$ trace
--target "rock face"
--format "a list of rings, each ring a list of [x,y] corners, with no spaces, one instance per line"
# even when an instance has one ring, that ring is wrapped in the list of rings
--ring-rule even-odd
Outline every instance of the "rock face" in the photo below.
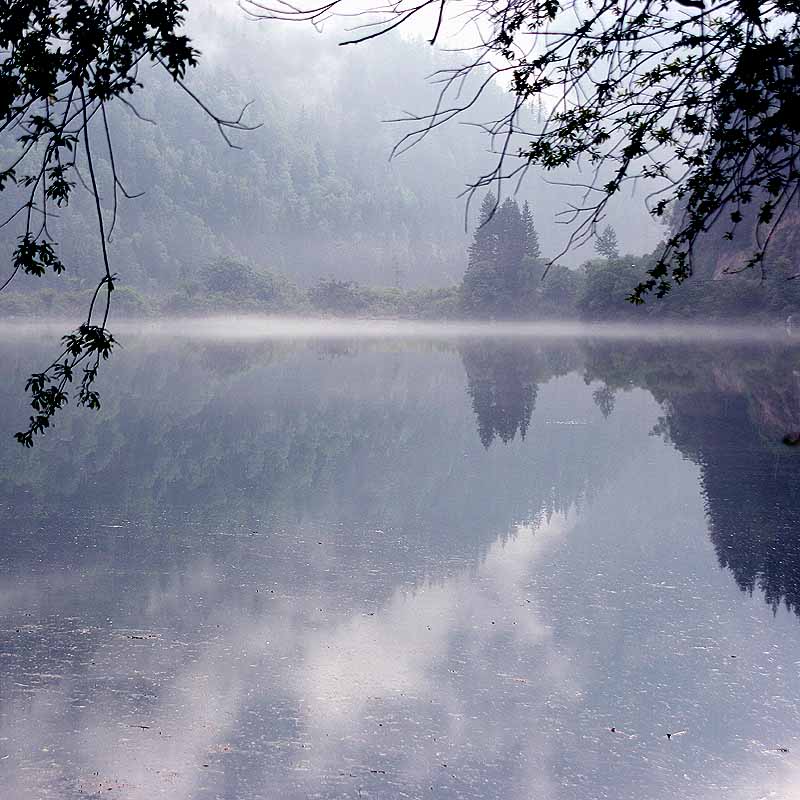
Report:
[[[743,219],[734,232],[733,239],[724,238],[731,226],[728,215],[717,221],[699,241],[695,249],[695,274],[701,278],[718,280],[728,278],[761,280],[761,271],[757,268],[748,270],[747,262],[759,246],[756,235],[759,206],[755,202],[743,210]],[[770,239],[763,270],[766,278],[785,279],[800,272],[800,207],[788,211],[776,225]],[[761,231],[761,237],[765,236],[768,231]]]

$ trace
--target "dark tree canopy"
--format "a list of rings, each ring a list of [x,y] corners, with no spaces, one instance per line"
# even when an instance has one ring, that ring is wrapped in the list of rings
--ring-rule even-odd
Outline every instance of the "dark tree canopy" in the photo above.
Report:
[[[525,257],[531,259],[539,259],[541,256],[541,251],[538,233],[535,228],[533,217],[528,201],[525,201],[522,208],[522,217],[525,230]]]

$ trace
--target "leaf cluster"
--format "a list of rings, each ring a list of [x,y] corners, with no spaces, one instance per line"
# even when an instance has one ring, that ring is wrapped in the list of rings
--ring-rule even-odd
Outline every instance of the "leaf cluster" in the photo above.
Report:
[[[78,404],[95,410],[100,408],[100,396],[93,386],[97,376],[100,361],[108,359],[117,342],[108,330],[99,325],[83,324],[75,331],[62,337],[63,350],[51,365],[42,372],[34,373],[28,378],[25,389],[30,395],[34,414],[30,417],[27,429],[16,433],[15,438],[22,445],[29,448],[33,446],[35,435],[43,433],[50,426],[52,417],[69,401],[68,387],[77,376],[79,380],[77,399]]]

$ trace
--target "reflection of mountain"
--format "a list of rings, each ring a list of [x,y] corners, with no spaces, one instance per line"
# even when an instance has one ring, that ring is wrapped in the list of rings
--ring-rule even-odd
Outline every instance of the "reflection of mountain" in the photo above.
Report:
[[[147,663],[150,642],[129,638],[154,629],[162,642],[185,641],[191,653],[219,640],[220,625],[240,653],[239,630],[257,620],[258,642],[288,639],[285,652],[298,664],[306,656],[293,641],[296,628],[314,627],[321,618],[363,619],[396,596],[426,591],[477,567],[491,548],[505,543],[521,522],[533,525],[576,506],[631,458],[648,428],[643,420],[628,441],[629,426],[603,420],[577,375],[551,381],[539,390],[537,416],[530,421],[531,439],[485,450],[478,439],[460,365],[453,352],[361,352],[352,357],[323,358],[315,348],[296,353],[257,349],[252,360],[230,359],[225,351],[184,347],[150,350],[132,345],[112,366],[115,372],[99,415],[66,412],[53,432],[31,452],[10,445],[0,449],[0,597],[51,622],[20,637],[0,629],[0,672],[37,680],[39,671],[64,672],[59,647],[76,639],[91,657],[68,668],[76,686],[91,685],[94,660],[106,674],[117,675],[119,694],[161,694],[160,684],[124,678],[113,665],[127,662],[127,647],[152,670],[168,672],[174,653],[165,645],[156,650],[164,663]],[[14,377],[0,385],[0,417],[16,420],[19,379]],[[226,678],[231,672],[227,654],[210,646]],[[626,402],[634,410],[653,406],[641,396]],[[146,707],[129,724],[149,724]],[[19,356],[23,365],[36,360],[31,353]],[[291,719],[281,736],[293,737]],[[224,368],[208,369],[220,359]]]
[[[571,353],[549,350],[543,351],[525,344],[474,342],[462,347],[460,351],[468,382],[468,391],[477,420],[480,440],[487,449],[497,436],[504,444],[513,440],[517,433],[524,439],[528,430],[535,405],[540,383],[546,383],[555,376],[565,374],[575,367],[576,360]]]
[[[55,563],[76,557],[65,530],[74,534],[87,525],[135,521],[144,539],[171,519],[178,525],[229,530],[296,530],[321,525],[371,535],[381,529],[373,545],[388,561],[406,560],[408,576],[443,576],[454,561],[480,557],[497,535],[579,502],[606,474],[611,464],[627,457],[615,443],[621,432],[605,424],[577,378],[553,381],[539,392],[540,423],[534,420],[536,447],[516,443],[486,452],[478,441],[459,366],[452,353],[360,353],[355,357],[329,358],[312,349],[302,352],[256,349],[249,361],[238,351],[235,362],[224,349],[164,348],[152,352],[132,345],[115,364],[113,386],[106,387],[100,416],[69,411],[53,432],[30,453],[9,446],[0,450],[0,524],[40,529],[41,557]],[[526,385],[568,370],[563,356],[522,351],[523,367],[515,370],[508,355],[500,362]],[[3,419],[18,419],[19,377],[6,380]],[[548,425],[548,418],[584,421],[582,425]],[[29,549],[30,542],[16,540],[6,546]],[[33,353],[22,357],[23,364],[36,361]]]
[[[800,428],[800,393],[794,367],[798,354],[782,348],[646,348],[597,347],[590,349],[586,377],[603,380],[611,388],[624,389],[635,383],[649,390],[667,411],[660,427],[681,453],[700,466],[710,534],[720,564],[732,571],[738,586],[745,591],[762,590],[766,601],[775,609],[782,603],[800,616],[800,452],[781,443],[784,435]]]

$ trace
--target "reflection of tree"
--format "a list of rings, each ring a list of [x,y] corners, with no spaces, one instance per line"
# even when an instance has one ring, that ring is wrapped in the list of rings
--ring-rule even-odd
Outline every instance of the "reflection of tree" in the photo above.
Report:
[[[596,400],[636,385],[649,390],[667,412],[654,432],[664,435],[686,457],[700,466],[711,540],[720,564],[731,571],[738,586],[744,591],[760,590],[774,610],[782,603],[800,616],[800,487],[797,482],[800,452],[781,443],[784,435],[800,427],[800,394],[793,366],[798,353],[781,348],[757,348],[640,347],[603,345],[587,348],[586,381],[603,380],[605,385],[595,392]]]
[[[294,557],[296,540],[283,532],[303,527],[324,527],[326,542],[336,530],[343,541],[341,581],[374,563],[403,564],[405,576],[440,576],[481,557],[498,536],[578,505],[636,448],[636,436],[622,448],[612,427],[598,424],[587,438],[585,427],[554,425],[537,428],[537,447],[483,449],[475,434],[474,415],[465,400],[462,367],[450,353],[372,353],[368,345],[351,358],[320,358],[318,345],[291,348],[242,345],[249,355],[234,363],[226,350],[190,344],[152,350],[144,344],[130,346],[125,363],[112,366],[116,376],[102,408],[102,426],[78,414],[66,415],[48,439],[31,454],[15,447],[0,450],[0,530],[36,531],[36,537],[18,536],[4,540],[4,563],[77,564],[82,548],[79,532],[105,522],[134,522],[127,545],[134,549],[140,566],[152,555],[147,536],[160,537],[169,528],[233,533],[275,533]],[[575,368],[575,350],[552,351],[523,347],[499,356],[499,363],[509,362],[532,386]],[[592,404],[577,378],[572,378],[555,405],[545,396],[538,399],[547,416],[585,417]],[[14,412],[13,378],[0,385],[0,416]],[[8,374],[22,369],[33,353],[25,349],[2,361]],[[313,563],[327,583],[331,580],[326,560]],[[351,543],[363,534],[372,544],[354,552]],[[225,365],[213,365],[216,354]]]
[[[797,482],[800,454],[780,444],[770,446],[764,439],[757,423],[748,413],[747,403],[742,396],[716,392],[693,395],[674,404],[666,420],[669,436],[679,450],[700,465],[711,539],[721,566],[731,569],[738,587],[751,593],[757,587],[763,592],[766,602],[776,610],[781,603],[800,616],[800,487]]]
[[[487,449],[497,436],[504,444],[512,441],[517,433],[524,439],[530,423],[540,383],[546,383],[555,376],[565,374],[575,368],[575,360],[567,352],[556,350],[543,352],[528,345],[484,342],[466,345],[460,350],[468,382],[467,390],[477,417],[480,440]]]
[[[505,443],[511,441],[518,431],[524,440],[535,404],[538,386],[526,372],[525,365],[519,359],[519,354],[511,350],[499,350],[478,346],[466,349],[461,353],[468,380],[468,390],[478,421],[479,435],[484,447],[489,447],[496,435]]]
[[[719,559],[745,591],[762,590],[770,605],[785,603],[800,615],[800,490],[796,485],[800,450],[780,443],[785,433],[800,430],[800,402],[791,351],[734,348],[658,347],[616,343],[585,347],[585,378],[594,385],[583,391],[578,378],[567,379],[555,402],[544,386],[555,377],[579,369],[577,349],[485,341],[460,348],[472,409],[464,401],[460,367],[445,353],[372,353],[368,347],[353,358],[319,358],[320,346],[253,343],[239,359],[222,345],[155,350],[143,345],[129,349],[125,367],[117,367],[98,425],[80,415],[65,415],[52,437],[33,453],[0,448],[0,529],[12,529],[24,508],[34,519],[41,553],[57,558],[66,517],[74,513],[80,527],[92,508],[119,519],[161,520],[166,508],[204,526],[288,526],[300,520],[339,520],[348,531],[370,526],[396,534],[379,539],[386,561],[397,559],[397,541],[419,558],[408,574],[481,554],[498,533],[581,502],[612,471],[616,460],[640,447],[650,423],[626,414],[625,390],[641,386],[663,404],[663,422],[658,426],[684,456],[700,466],[711,537]],[[3,352],[6,380],[0,388],[0,416],[11,419],[19,399],[11,390],[34,351]],[[618,408],[608,425],[595,418],[592,427],[536,424],[534,406],[542,417],[589,418],[592,394],[601,410],[609,410],[615,394]],[[506,443],[535,429],[535,446],[482,450],[474,431],[486,448],[496,437]]]
[[[605,385],[595,390],[594,389],[592,396],[595,403],[605,418],[609,417],[615,407],[616,397],[614,391]]]

